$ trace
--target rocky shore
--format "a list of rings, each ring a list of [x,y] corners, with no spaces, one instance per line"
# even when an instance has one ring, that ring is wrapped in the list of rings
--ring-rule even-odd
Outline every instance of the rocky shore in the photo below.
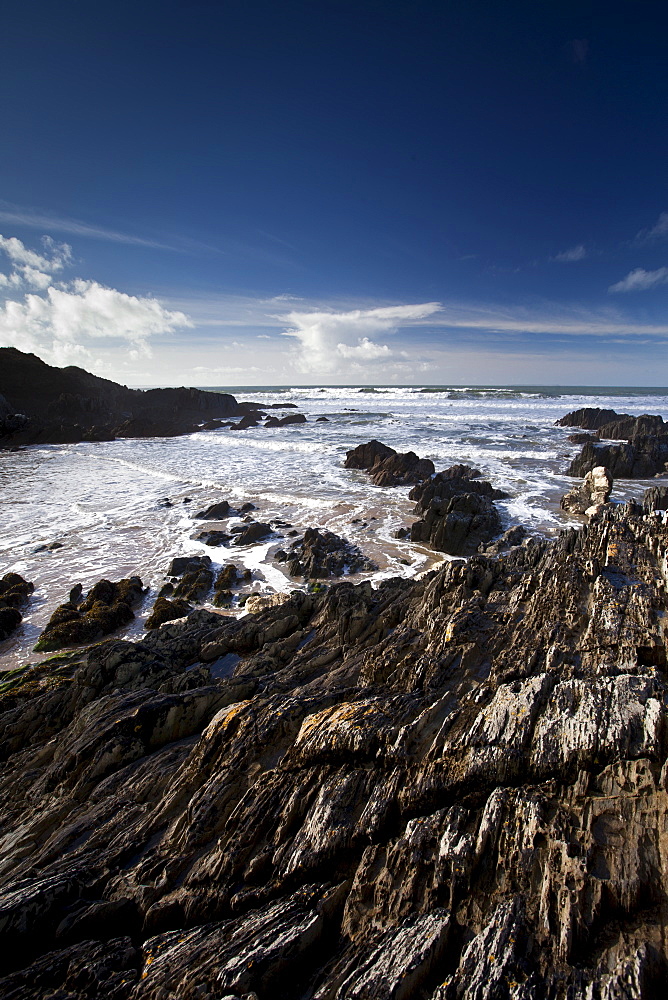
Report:
[[[347,464],[386,488],[414,483],[412,539],[457,556],[419,579],[386,579],[379,586],[338,580],[341,574],[365,566],[365,554],[331,532],[312,528],[277,555],[306,590],[246,600],[246,615],[234,616],[194,606],[208,594],[225,607],[248,581],[232,561],[216,574],[208,557],[174,558],[140,642],[103,637],[132,615],[144,594],[141,580],[101,581],[86,594],[76,586],[42,634],[45,649],[65,649],[42,662],[3,674],[0,683],[0,995],[8,1000],[269,1000],[623,1000],[658,997],[667,977],[668,739],[665,624],[668,613],[668,488],[657,484],[640,503],[611,504],[612,475],[597,464],[563,504],[589,521],[550,540],[531,537],[518,524],[504,533],[495,502],[505,497],[472,466],[457,465],[438,473],[417,456],[371,442],[349,453]],[[233,554],[237,538],[225,520],[238,512],[221,500],[194,514],[194,527],[223,535],[218,544]],[[10,573],[0,583],[11,628],[33,585]],[[260,537],[291,525],[256,521],[248,504],[242,529]]]

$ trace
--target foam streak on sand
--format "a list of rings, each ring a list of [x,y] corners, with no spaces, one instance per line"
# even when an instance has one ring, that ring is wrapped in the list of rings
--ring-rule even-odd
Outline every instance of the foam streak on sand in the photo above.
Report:
[[[258,521],[288,521],[299,534],[308,526],[322,526],[349,539],[379,566],[376,572],[364,574],[375,581],[391,576],[413,576],[441,561],[442,556],[392,536],[414,520],[408,487],[377,489],[364,472],[343,468],[345,452],[372,438],[432,460],[438,470],[459,462],[472,464],[511,498],[498,504],[504,528],[520,522],[546,536],[575,521],[559,509],[559,498],[573,483],[563,473],[579,447],[568,442],[568,428],[554,427],[556,419],[581,406],[613,407],[626,412],[668,414],[668,398],[660,391],[587,390],[450,387],[424,393],[421,387],[375,387],[383,407],[368,408],[374,396],[357,388],[259,389],[237,394],[238,399],[291,402],[308,417],[308,423],[276,428],[255,427],[239,433],[224,429],[177,437],[34,447],[20,453],[0,452],[0,571],[18,571],[37,586],[18,635],[0,645],[0,667],[25,662],[41,627],[76,582],[88,587],[102,577],[114,579],[137,573],[152,590],[145,609],[127,634],[141,634],[145,615],[172,557],[186,552],[209,554],[216,567],[229,562],[252,569],[256,589],[266,591],[304,586],[303,581],[290,579],[272,555],[291,541],[281,527],[270,540],[254,547],[211,547],[194,537],[212,522],[194,521],[194,512],[225,498],[234,506],[251,500]],[[641,495],[647,482],[616,483],[612,499]],[[35,552],[36,547],[60,541],[62,548]]]

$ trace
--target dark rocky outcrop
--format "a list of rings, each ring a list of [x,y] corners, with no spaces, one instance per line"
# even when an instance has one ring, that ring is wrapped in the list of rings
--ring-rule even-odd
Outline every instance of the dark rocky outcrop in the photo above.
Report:
[[[214,589],[213,602],[216,606],[224,607],[230,605],[234,598],[233,590],[250,582],[252,578],[251,570],[246,568],[242,569],[233,564],[229,563],[222,567],[217,576]]]
[[[222,530],[205,530],[195,535],[196,539],[211,547],[218,547],[232,540],[234,536]]]
[[[561,498],[560,504],[561,508],[571,513],[592,515],[599,512],[601,505],[607,503],[611,494],[613,485],[613,479],[609,471],[604,467],[595,467],[586,474],[582,483],[572,489]]]
[[[290,414],[283,418],[269,417],[264,424],[265,427],[280,427],[295,424],[302,424],[307,422],[306,417],[302,414]]]
[[[294,544],[284,555],[284,560],[288,565],[288,570],[291,576],[309,579],[321,579],[329,577],[340,577],[344,574],[377,569],[375,565],[359,548],[343,538],[328,530],[311,527],[306,530],[302,540]]]
[[[427,544],[434,549],[451,555],[468,556],[476,552],[480,546],[491,540],[502,531],[502,524],[497,510],[492,501],[484,495],[473,493],[462,493],[445,500],[435,499],[427,506],[421,519],[413,523],[411,530],[411,541]]]
[[[82,603],[76,598],[59,606],[42,632],[34,649],[39,652],[47,652],[61,649],[66,646],[87,644],[95,641],[135,619],[133,608],[145,597],[140,577],[133,576],[114,583],[105,579],[98,581],[89,591]]]
[[[613,410],[601,410],[594,408],[585,408],[569,414],[557,421],[558,426],[578,426],[595,430],[598,439],[626,441],[626,444],[599,444],[590,440],[585,442],[582,452],[571,462],[566,475],[583,476],[597,466],[606,466],[614,478],[647,478],[665,474],[668,467],[668,427],[659,415],[632,416],[627,414],[618,414]]]
[[[193,1000],[205,996],[324,1000],[551,1000],[661,997],[668,969],[666,846],[666,575],[668,526],[637,504],[606,507],[596,520],[551,542],[531,539],[499,556],[449,562],[421,579],[333,585],[322,595],[295,593],[280,604],[238,619],[201,611],[152,631],[139,643],[104,641],[79,658],[14,672],[0,689],[0,820],[3,836],[0,858],[0,994],[7,1000],[94,1000]]]
[[[0,580],[0,640],[5,639],[14,632],[22,622],[22,614],[18,609],[26,603],[34,590],[34,585],[15,573],[7,573]]]
[[[649,513],[656,510],[668,510],[668,486],[657,486],[650,488],[643,493],[643,507]]]
[[[555,426],[575,427],[595,431],[607,424],[613,421],[627,418],[629,415],[616,413],[613,409],[607,409],[587,407],[570,412],[555,422]]]
[[[464,556],[472,555],[502,531],[500,516],[492,500],[505,498],[507,494],[497,490],[487,481],[477,479],[478,471],[466,466],[457,465],[449,468],[413,488],[408,496],[417,502],[413,512],[421,518],[411,526],[411,541],[429,544],[434,549],[453,555]]]
[[[216,418],[248,415],[251,419],[263,407],[253,402],[238,403],[232,395],[191,388],[171,388],[143,390],[130,389],[72,366],[61,369],[47,365],[37,357],[12,348],[0,348],[0,392],[4,401],[0,408],[0,436],[5,446],[38,443],[67,443],[85,440],[100,441],[121,437],[173,436],[192,432],[201,424]]]
[[[473,470],[466,466],[456,465],[445,470],[417,485],[409,493],[409,499],[416,500],[415,514],[423,514],[434,501],[444,501],[463,494],[475,494],[493,500],[505,499],[509,495],[495,488],[488,481],[476,479],[480,474],[477,470]]]
[[[197,512],[194,517],[198,519],[219,520],[232,516],[236,513],[231,507],[227,500],[223,500],[210,505],[209,507],[202,511]]]
[[[434,474],[434,465],[429,459],[420,459],[414,452],[399,453],[375,439],[348,452],[344,464],[345,468],[365,469],[369,474],[374,485],[381,487],[403,485],[421,481]]]
[[[261,522],[252,521],[234,533],[236,537],[233,544],[239,546],[253,544],[263,540],[273,533],[271,525]]]

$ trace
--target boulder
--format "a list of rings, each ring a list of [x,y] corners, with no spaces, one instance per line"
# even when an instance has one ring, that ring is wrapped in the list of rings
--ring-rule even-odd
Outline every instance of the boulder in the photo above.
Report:
[[[230,506],[228,500],[223,500],[210,505],[209,507],[202,511],[200,511],[193,516],[197,519],[220,520],[234,515],[235,511]]]
[[[622,419],[626,419],[629,415],[616,413],[613,409],[607,409],[586,407],[570,412],[555,422],[555,426],[576,427],[586,430],[597,430],[610,422]]]
[[[362,551],[345,539],[327,530],[313,527],[307,529],[301,541],[296,543],[287,551],[285,559],[291,576],[302,576],[306,579],[319,579],[333,576],[339,577],[345,574],[376,569],[376,565],[364,555]]]
[[[608,502],[613,486],[613,478],[608,469],[602,466],[598,466],[587,472],[581,484],[575,487],[561,498],[560,504],[561,508],[571,513],[578,514],[589,513],[592,508],[596,508]]]
[[[508,494],[496,489],[487,481],[465,476],[460,476],[452,473],[462,467],[454,466],[415,486],[409,493],[409,498],[417,502],[413,513],[420,514],[427,510],[434,501],[443,501],[462,494],[474,494],[495,500],[508,498]]]
[[[196,539],[209,546],[216,547],[225,544],[233,538],[233,535],[227,533],[221,530],[206,530],[195,535]]]
[[[347,468],[365,469],[369,472],[372,482],[378,487],[395,486],[419,482],[434,474],[434,464],[429,460],[420,458],[413,452],[401,454],[377,441],[373,440],[348,452],[344,464]]]
[[[150,630],[157,628],[166,622],[176,620],[187,616],[193,609],[191,604],[183,600],[175,600],[171,601],[164,597],[158,596],[155,603],[151,614],[147,619],[145,623],[145,629]]]
[[[474,493],[462,493],[443,500],[435,498],[424,511],[423,518],[415,522],[411,528],[411,541],[428,544],[435,550],[458,556],[468,556],[474,554],[482,544],[490,541],[501,532],[502,527],[499,515],[492,501],[486,496]]]
[[[141,580],[137,575],[114,583],[105,579],[100,580],[89,591],[82,603],[67,602],[57,608],[41,634],[34,648],[36,652],[54,651],[70,645],[80,645],[92,643],[134,619],[134,608],[144,597]]]
[[[238,546],[254,544],[264,539],[273,533],[270,525],[265,523],[253,521],[237,534],[233,544]]]
[[[176,577],[182,576],[185,572],[195,572],[201,569],[209,569],[211,566],[211,558],[206,555],[173,557],[166,575]]]

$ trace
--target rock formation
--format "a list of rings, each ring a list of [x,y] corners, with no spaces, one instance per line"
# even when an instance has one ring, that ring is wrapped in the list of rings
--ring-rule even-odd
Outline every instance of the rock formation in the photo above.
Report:
[[[429,544],[432,548],[452,555],[465,556],[471,555],[501,532],[502,527],[499,514],[492,500],[505,498],[507,494],[493,488],[489,482],[474,478],[473,474],[478,475],[477,471],[465,466],[454,466],[412,488],[408,498],[418,501],[413,512],[421,517],[411,527],[411,541]]]
[[[626,441],[622,444],[602,444],[592,441],[586,441],[580,454],[571,463],[566,474],[573,476],[583,476],[597,466],[606,466],[614,478],[647,478],[665,474],[668,467],[668,427],[659,415],[643,415],[636,417],[625,414],[618,414],[613,410],[601,410],[594,408],[585,408],[569,414],[557,421],[557,425],[582,427],[595,430],[598,439]]]
[[[308,579],[319,579],[367,570],[373,570],[377,568],[356,545],[328,530],[311,527],[306,530],[302,540],[294,544],[283,556],[283,561],[287,562],[290,576]]]
[[[0,580],[0,640],[4,640],[16,630],[22,621],[22,614],[18,609],[24,605],[34,590],[34,585],[15,573],[7,573]]]
[[[427,459],[420,459],[414,452],[399,453],[375,439],[348,452],[344,464],[345,468],[365,469],[369,474],[374,486],[395,486],[420,482],[433,474],[435,470],[432,462]]]
[[[38,653],[62,649],[67,646],[94,642],[134,619],[134,607],[142,600],[144,593],[141,580],[136,576],[113,583],[103,578],[91,588],[83,602],[75,594],[81,592],[73,591],[70,595],[70,600],[59,606],[42,632],[34,648]]]
[[[609,507],[578,532],[566,531],[554,542],[531,539],[502,556],[448,562],[419,581],[387,580],[377,587],[339,583],[321,595],[295,594],[281,604],[238,619],[201,611],[152,631],[139,643],[105,640],[83,654],[13,673],[0,691],[0,816],[3,838],[0,859],[1,994],[5,1000],[92,1000],[188,1000],[256,995],[261,1000],[497,1000],[660,997],[668,970],[666,647],[668,528],[659,515],[631,504]]]
[[[47,365],[36,356],[9,347],[0,349],[0,437],[4,445],[110,440],[116,437],[170,436],[192,432],[202,423],[216,417],[253,415],[263,408],[254,402],[238,403],[232,395],[182,387],[145,390],[130,389],[72,366],[61,369]]]
[[[562,497],[560,504],[561,508],[571,513],[591,515],[599,512],[602,505],[608,502],[613,486],[613,479],[606,467],[598,466],[587,472],[582,483],[571,490]]]

